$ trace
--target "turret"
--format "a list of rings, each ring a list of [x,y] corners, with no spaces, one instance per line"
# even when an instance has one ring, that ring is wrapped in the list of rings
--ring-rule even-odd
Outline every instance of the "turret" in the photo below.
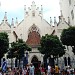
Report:
[[[41,13],[43,13],[43,8],[41,4]]]
[[[18,20],[16,16],[16,20],[15,24],[17,27],[18,23]]]
[[[36,10],[39,10],[39,7],[37,7]]]
[[[57,24],[56,19],[56,17],[54,17],[54,24]]]
[[[59,22],[63,21],[64,20],[66,19],[63,17],[62,10],[59,12],[61,12],[61,16],[59,16]]]
[[[26,5],[24,5],[24,12],[26,15]]]
[[[34,1],[33,0],[31,7],[32,11],[35,10],[36,10],[36,6]]]
[[[12,26],[14,26],[14,21],[12,17],[11,27]]]
[[[3,21],[7,21],[7,13],[6,11],[4,17]]]
[[[26,5],[24,5],[24,11],[26,11]]]
[[[24,18],[26,14],[26,5],[24,5]]]
[[[41,17],[43,17],[43,8],[41,4]]]
[[[52,27],[52,18],[50,16],[50,24]]]
[[[68,23],[70,26],[70,18],[68,16]]]

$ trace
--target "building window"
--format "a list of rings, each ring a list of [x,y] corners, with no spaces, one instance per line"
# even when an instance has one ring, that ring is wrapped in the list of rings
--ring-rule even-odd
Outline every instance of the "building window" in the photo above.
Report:
[[[69,0],[69,5],[71,5],[71,0]]]
[[[73,10],[71,11],[72,21],[74,19],[74,15]]]

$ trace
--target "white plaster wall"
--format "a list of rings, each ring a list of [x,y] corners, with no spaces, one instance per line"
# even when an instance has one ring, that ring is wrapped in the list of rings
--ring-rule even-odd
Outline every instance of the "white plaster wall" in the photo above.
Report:
[[[28,11],[28,15],[27,13],[23,21],[17,26],[16,31],[19,38],[21,37],[20,34],[23,34],[22,40],[23,39],[25,42],[28,38],[28,31],[30,27],[34,24],[39,28],[40,32],[40,34],[41,36],[47,34],[51,34],[52,31],[49,23],[46,22],[40,15],[38,10],[34,10],[35,12],[35,16],[33,18],[32,13],[33,9],[32,9]]]
[[[39,59],[37,60],[43,62],[43,55],[40,53],[39,52],[37,49],[38,48],[34,48],[33,48],[31,53],[30,51],[28,58],[28,62],[31,63],[31,61],[34,55]]]
[[[74,19],[72,19],[71,13],[72,9],[74,12],[75,10],[74,11],[75,0],[71,0],[71,5],[69,5],[69,0],[60,0],[60,10],[62,10],[62,13],[67,23],[68,21],[68,17],[70,17],[70,25],[74,26],[75,24],[74,20],[75,22],[75,11],[74,14]]]
[[[62,10],[63,17],[64,17],[67,22],[68,22],[69,10],[69,1],[67,0],[60,0],[60,10]]]
[[[11,27],[7,24],[8,23],[4,21],[4,22],[1,23],[0,28],[0,32],[6,32],[8,34],[9,42],[10,43],[12,38],[11,37]]]

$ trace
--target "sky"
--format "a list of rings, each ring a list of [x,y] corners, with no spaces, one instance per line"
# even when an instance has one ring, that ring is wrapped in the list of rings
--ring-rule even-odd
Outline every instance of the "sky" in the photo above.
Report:
[[[58,17],[60,14],[60,9],[59,0],[0,0],[1,4],[0,2],[0,23],[2,21],[5,13],[6,11],[7,13],[8,22],[11,24],[11,21],[13,17],[14,19],[14,23],[16,19],[17,16],[19,22],[24,19],[24,5],[26,5],[26,9],[31,6],[33,1],[35,2],[37,8],[38,6],[40,9],[42,4],[43,8],[43,16],[45,20],[49,22],[50,21],[50,17],[52,17],[52,20],[55,16],[56,17],[58,22]]]

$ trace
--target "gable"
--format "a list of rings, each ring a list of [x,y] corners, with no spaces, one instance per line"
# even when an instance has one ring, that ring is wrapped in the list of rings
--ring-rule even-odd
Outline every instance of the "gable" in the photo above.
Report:
[[[11,27],[9,23],[7,22],[2,22],[0,26],[0,30],[11,30]]]
[[[2,22],[0,26],[0,32],[12,33],[11,32],[11,28],[8,22]]]
[[[61,30],[66,29],[70,26],[69,25],[67,22],[63,21],[62,21],[58,23],[57,29],[63,29]]]

